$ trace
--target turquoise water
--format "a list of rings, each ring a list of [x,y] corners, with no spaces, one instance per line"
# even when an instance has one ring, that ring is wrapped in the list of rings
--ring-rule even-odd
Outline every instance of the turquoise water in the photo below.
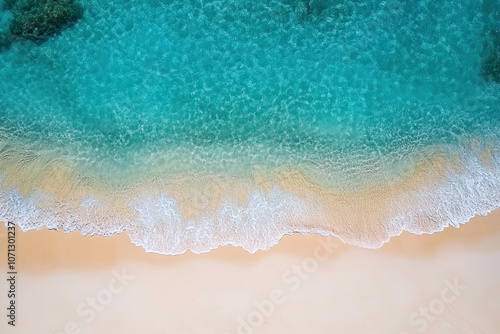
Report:
[[[6,147],[64,157],[78,173],[89,174],[116,187],[128,180],[147,179],[152,175],[212,172],[245,178],[260,169],[298,168],[327,187],[346,190],[359,189],[371,184],[383,184],[426,159],[434,146],[467,156],[468,143],[475,139],[480,147],[498,147],[500,140],[500,86],[484,72],[484,62],[492,53],[495,33],[500,27],[497,2],[465,1],[361,1],[318,0],[176,1],[137,0],[104,2],[86,0],[81,2],[85,10],[83,20],[42,43],[18,41],[0,54],[0,140]],[[490,194],[490,203],[478,200],[471,212],[478,213],[499,207],[499,192]],[[495,164],[485,183],[494,188],[498,184],[499,167]],[[7,29],[10,14],[5,9],[0,16],[0,28]],[[492,162],[500,159],[494,148]]]

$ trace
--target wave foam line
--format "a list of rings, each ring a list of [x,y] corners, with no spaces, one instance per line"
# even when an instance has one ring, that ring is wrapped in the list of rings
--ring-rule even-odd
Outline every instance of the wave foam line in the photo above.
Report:
[[[462,151],[459,157],[448,159],[438,156],[418,166],[414,172],[403,179],[360,191],[350,192],[337,192],[313,183],[298,171],[278,172],[268,189],[254,182],[236,186],[234,181],[212,184],[207,197],[189,196],[186,189],[200,184],[199,180],[191,180],[188,187],[181,183],[167,186],[103,195],[85,188],[80,181],[69,188],[63,176],[57,182],[64,184],[65,198],[40,191],[23,194],[16,188],[9,187],[7,178],[0,179],[0,220],[15,222],[22,231],[42,228],[61,229],[67,232],[78,230],[84,235],[110,235],[127,232],[132,242],[150,252],[165,254],[180,254],[190,250],[198,254],[225,245],[239,246],[250,252],[272,247],[287,233],[316,233],[338,237],[345,243],[372,248],[380,247],[392,237],[406,231],[416,234],[430,234],[451,226],[457,227],[476,215],[484,215],[500,207],[500,156],[493,152],[486,158]],[[230,188],[236,188],[240,198],[231,193]]]

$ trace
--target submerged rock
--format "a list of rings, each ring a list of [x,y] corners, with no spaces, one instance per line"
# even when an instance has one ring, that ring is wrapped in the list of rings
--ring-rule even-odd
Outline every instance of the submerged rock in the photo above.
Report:
[[[483,64],[483,74],[488,80],[492,80],[496,82],[500,83],[500,31],[495,33],[494,31],[492,44],[491,49],[488,56]]]
[[[72,25],[83,17],[83,8],[80,4],[70,0],[8,0],[6,3],[7,7],[11,9],[13,16],[9,29],[12,35],[31,40],[39,41],[60,33],[63,29]]]

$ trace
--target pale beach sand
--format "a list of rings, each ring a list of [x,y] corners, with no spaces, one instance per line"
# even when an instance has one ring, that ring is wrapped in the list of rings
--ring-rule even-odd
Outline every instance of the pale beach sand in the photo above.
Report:
[[[385,334],[422,333],[450,334],[469,333],[495,334],[500,332],[500,229],[500,209],[484,217],[477,217],[459,228],[450,227],[431,235],[413,235],[405,232],[379,249],[366,249],[342,244],[334,238],[314,235],[287,235],[272,249],[251,254],[240,248],[224,247],[199,255],[190,253],[174,256],[146,253],[143,248],[134,246],[125,234],[108,237],[82,237],[79,232],[68,234],[48,230],[17,232],[17,316],[15,328],[8,326],[5,314],[0,325],[1,333],[154,333],[158,334],[169,333],[381,333]],[[6,228],[1,224],[2,271],[6,277]],[[5,313],[7,285],[2,278],[0,300]]]

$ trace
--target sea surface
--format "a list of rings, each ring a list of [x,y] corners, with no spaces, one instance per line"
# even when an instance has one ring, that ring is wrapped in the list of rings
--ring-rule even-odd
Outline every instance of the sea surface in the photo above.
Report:
[[[177,254],[189,250],[199,253],[228,244],[254,251],[271,247],[284,235],[296,232],[335,235],[345,242],[365,247],[378,247],[405,230],[416,234],[431,233],[467,222],[473,215],[484,215],[500,206],[500,3],[488,0],[417,0],[413,1],[329,0],[79,0],[85,11],[80,21],[43,41],[17,40],[0,52],[0,221],[13,221],[23,230],[47,228],[103,235],[127,232],[132,242],[154,253]],[[7,30],[12,16],[5,6],[0,6],[0,30]]]

